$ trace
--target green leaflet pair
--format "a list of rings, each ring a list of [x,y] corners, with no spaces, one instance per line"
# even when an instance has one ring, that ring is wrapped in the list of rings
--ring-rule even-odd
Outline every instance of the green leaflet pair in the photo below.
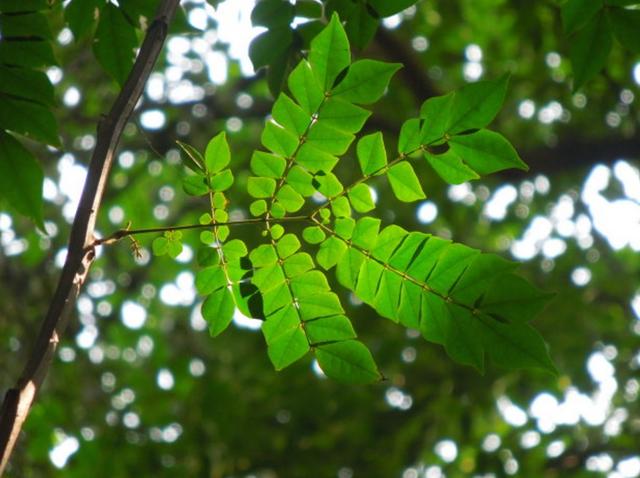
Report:
[[[335,267],[338,282],[375,309],[377,313],[407,327],[420,330],[427,340],[443,345],[453,359],[483,371],[486,356],[501,367],[535,367],[555,372],[543,340],[528,323],[541,309],[550,297],[513,273],[517,264],[443,239],[391,225],[383,228],[379,218],[365,215],[376,207],[367,182],[385,175],[396,198],[409,203],[426,197],[411,162],[422,155],[445,181],[456,184],[511,167],[527,169],[509,142],[501,134],[484,129],[495,117],[504,99],[508,77],[470,84],[447,95],[426,100],[418,118],[406,120],[399,135],[397,156],[390,160],[380,131],[359,138],[355,150],[362,177],[346,187],[332,171],[340,157],[348,151],[371,112],[362,107],[380,99],[399,65],[367,60],[352,62],[348,39],[336,14],[313,41],[307,59],[301,61],[288,78],[289,93],[279,94],[260,140],[267,151],[256,151],[251,158],[252,175],[247,182],[248,193],[254,198],[248,209],[255,218],[236,222],[256,222],[265,228],[264,243],[250,251],[238,238],[228,241],[229,227],[225,190],[231,186],[230,155],[224,134],[212,139],[204,155],[183,144],[194,173],[182,183],[187,194],[208,196],[211,210],[200,222],[212,228],[201,234],[200,269],[196,277],[197,290],[206,297],[201,311],[215,336],[228,327],[236,310],[264,320],[262,328],[270,358],[276,369],[283,369],[311,351],[325,374],[339,381],[367,383],[382,379],[369,350],[360,340],[323,271]],[[315,258],[303,249],[299,236],[285,229],[290,222],[308,223],[301,238],[315,249]]]

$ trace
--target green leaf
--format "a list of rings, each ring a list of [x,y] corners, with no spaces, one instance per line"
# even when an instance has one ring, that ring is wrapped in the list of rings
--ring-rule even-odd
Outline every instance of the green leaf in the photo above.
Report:
[[[306,242],[310,244],[317,244],[322,242],[326,237],[326,235],[322,228],[315,226],[304,228],[303,233],[303,237]]]
[[[403,65],[396,63],[389,63],[366,59],[357,61],[350,66],[344,79],[333,89],[332,94],[348,101],[360,104],[369,104],[378,100],[384,93],[392,76]]]
[[[223,269],[218,265],[204,268],[200,270],[196,273],[195,282],[196,289],[200,295],[208,295],[219,289],[223,288],[227,286],[227,279]]]
[[[341,130],[334,127],[329,124],[319,121],[314,124],[310,129],[306,137],[306,144],[316,148],[326,153],[340,155],[345,153],[354,139],[354,135]]]
[[[181,253],[183,249],[182,241],[178,240],[168,240],[166,250],[167,255],[173,259],[177,258]]]
[[[307,113],[290,98],[286,94],[281,93],[272,108],[272,115],[275,121],[290,132],[300,136],[304,134],[311,123],[311,116]]]
[[[395,195],[400,201],[407,202],[412,202],[417,200],[426,198],[419,181],[412,166],[407,161],[403,161],[389,168],[387,175],[392,189]]]
[[[305,167],[310,173],[316,173],[320,171],[325,172],[331,171],[334,167],[338,160],[337,157],[313,146],[310,142],[305,142],[299,150],[296,159],[298,164]]]
[[[418,140],[412,137],[413,142],[417,141],[421,144],[426,145],[439,142],[444,139],[450,126],[453,105],[456,97],[456,92],[452,92],[448,94],[431,98],[424,102],[420,111],[420,115],[424,120],[422,126],[412,125],[413,127],[421,129],[419,133],[420,139]],[[414,131],[411,132],[416,135]]]
[[[411,119],[404,122],[401,128],[398,140],[398,153],[408,154],[418,149],[422,142],[421,123],[420,119]]]
[[[254,151],[251,160],[251,171],[258,176],[273,178],[281,178],[284,172],[286,165],[286,160],[280,156],[271,154],[261,151]]]
[[[281,335],[268,346],[268,355],[276,370],[281,370],[298,360],[308,352],[310,348],[305,334],[299,325],[298,326],[289,330]]]
[[[482,297],[478,305],[485,313],[495,315],[508,322],[527,322],[533,319],[546,305],[553,295],[542,291],[534,287],[521,277],[511,274],[503,274],[494,279],[486,293]]]
[[[226,138],[226,132],[221,132],[212,138],[207,145],[205,152],[205,164],[208,172],[216,173],[221,171],[230,163],[230,150]]]
[[[339,218],[335,220],[334,230],[337,235],[345,239],[351,239],[356,223],[354,219],[350,217],[346,217],[344,218]]]
[[[168,244],[169,242],[166,237],[156,237],[152,242],[152,251],[155,256],[161,256],[166,254],[168,249]]]
[[[331,315],[344,313],[337,295],[331,292],[315,291],[306,290],[299,288],[293,292],[298,296],[298,303],[300,308],[300,312],[303,320],[307,321]],[[313,271],[319,274],[322,274],[318,271]]]
[[[351,208],[349,200],[345,196],[341,196],[331,201],[331,210],[334,216],[340,218],[351,217]]]
[[[480,176],[472,169],[467,166],[459,155],[454,150],[450,149],[444,153],[437,155],[426,153],[425,157],[429,163],[434,169],[440,177],[450,184],[460,184],[473,179],[479,179]]]
[[[563,26],[565,34],[569,35],[581,28],[603,7],[603,0],[568,0],[562,7],[561,11]]]
[[[212,247],[208,246],[200,246],[197,252],[197,262],[199,266],[203,267],[207,267],[217,265],[221,262],[220,261],[219,256],[217,248]]]
[[[493,120],[503,104],[510,76],[506,74],[495,80],[479,81],[462,87],[454,91],[445,131],[450,135],[457,134],[472,129],[482,128],[486,126]]]
[[[280,63],[283,57],[288,56],[288,52],[293,42],[293,32],[287,25],[284,26],[272,28],[262,33],[253,39],[249,48],[249,56],[256,70],[264,66]]]
[[[218,192],[226,190],[231,187],[234,181],[233,173],[228,169],[224,170],[215,174],[210,178],[211,189]]]
[[[270,234],[271,232],[271,237],[275,240],[277,240],[281,238],[285,231],[283,226],[279,224],[275,224],[271,227]]]
[[[31,218],[41,230],[45,231],[43,220],[42,186],[44,178],[42,170],[34,156],[12,136],[0,129],[0,198],[4,198],[18,212]]]
[[[262,330],[267,345],[270,346],[279,338],[295,329],[300,329],[301,325],[296,309],[291,305],[285,305],[269,315],[263,325]],[[284,286],[284,290],[286,291],[286,286]],[[302,354],[306,353],[307,349]]]
[[[537,331],[527,324],[520,324],[506,325],[486,317],[480,318],[485,326],[482,330],[482,339],[488,354],[494,363],[507,369],[526,368],[539,368],[557,376],[557,370],[550,358],[546,345]]]
[[[350,133],[356,133],[361,130],[367,118],[371,115],[370,111],[346,101],[340,97],[330,96],[323,104],[318,114],[318,121],[322,122],[337,129]]]
[[[370,250],[373,246],[376,240],[380,226],[381,220],[377,218],[366,216],[361,218],[357,221],[351,237],[353,244],[366,250]]]
[[[182,179],[182,187],[186,194],[194,196],[201,196],[209,193],[209,189],[205,177],[201,175],[197,174],[191,174],[185,175]]]
[[[627,49],[637,54],[640,53],[640,10],[636,10],[619,8],[609,8],[608,13],[613,33],[618,41]]]
[[[320,248],[316,256],[317,263],[322,267],[327,270],[335,266],[347,249],[346,244],[341,240],[333,236],[331,236],[321,244]]]
[[[206,298],[202,305],[201,311],[203,317],[208,324],[210,335],[215,337],[224,331],[232,321],[235,309],[233,297],[230,291],[224,287],[215,291]]]
[[[356,340],[348,340],[331,343],[318,345],[314,350],[316,358],[320,367],[327,376],[341,382],[357,384],[365,384],[380,381],[382,377],[369,351],[364,344]]]
[[[294,188],[287,184],[283,185],[276,195],[277,199],[287,212],[295,212],[300,210],[304,204],[304,199]]]
[[[48,0],[0,0],[0,11],[4,13],[18,13],[28,11],[34,11],[45,10],[51,7]]]
[[[292,278],[304,273],[314,268],[314,264],[312,259],[310,255],[306,253],[296,253],[284,260],[284,268],[286,276]]]
[[[38,39],[52,40],[52,34],[46,16],[38,12],[25,12],[15,15],[0,15],[0,29],[4,40],[13,37],[19,37],[23,38],[28,37],[31,39],[40,38]]]
[[[245,244],[242,240],[236,239],[227,242],[222,245],[222,249],[225,257],[227,261],[234,261],[246,256],[247,256],[248,250]]]
[[[427,340],[442,344],[453,359],[483,370],[485,353],[497,364],[509,367],[536,367],[554,371],[546,348],[535,331],[525,325],[548,301],[549,295],[528,284],[525,280],[512,274],[515,264],[493,255],[482,254],[471,248],[417,232],[409,233],[396,226],[390,226],[378,234],[375,223],[370,226],[358,224],[353,240],[339,260],[337,274],[339,282],[354,291],[359,298],[376,309],[378,313],[411,328],[419,328]],[[373,251],[366,255],[362,251]]]
[[[321,4],[314,0],[298,0],[295,5],[295,15],[307,18],[320,18],[322,15],[322,4]]]
[[[185,154],[181,157],[188,159],[184,163],[188,168],[197,173],[201,173],[205,172],[204,159],[200,153],[197,149],[190,145],[186,143],[180,141],[176,141],[177,145],[182,149]]]
[[[362,137],[357,144],[357,155],[362,172],[364,176],[370,176],[381,171],[387,165],[387,157],[382,134],[381,132],[377,132]]]
[[[360,49],[364,49],[374,36],[379,24],[379,18],[372,16],[370,5],[364,2],[350,2],[353,7],[350,10],[347,15],[341,14],[342,18],[346,21],[345,30],[352,44]],[[343,5],[348,2],[342,2]]]
[[[272,121],[267,121],[261,137],[261,141],[264,146],[274,153],[281,156],[286,157],[292,156],[298,147],[298,137],[286,130],[281,126]]]
[[[336,315],[328,317],[316,319],[305,323],[305,330],[311,344],[319,344],[325,342],[343,341],[356,338],[356,334],[351,323],[348,318],[342,315]]]
[[[286,211],[284,207],[277,201],[275,201],[271,206],[270,210],[271,214],[274,218],[282,218],[286,215]]]
[[[281,259],[285,259],[293,254],[300,249],[301,245],[296,235],[292,234],[286,234],[279,240],[276,246],[277,252]]]
[[[328,198],[332,198],[342,193],[343,189],[342,183],[339,180],[336,175],[332,173],[330,173],[323,175],[317,175],[314,180],[317,181],[318,185],[317,187],[318,191]]]
[[[97,13],[101,4],[100,0],[72,0],[66,7],[64,11],[65,18],[75,38],[78,39],[82,37],[92,29],[97,19]]]
[[[20,99],[0,94],[0,129],[6,129],[20,134],[34,140],[58,147],[61,145],[58,134],[58,127],[55,118],[48,108],[34,102]]]
[[[346,34],[336,14],[333,14],[329,24],[314,39],[311,43],[311,47],[309,55],[309,62],[314,75],[319,85],[323,91],[330,91],[335,80],[343,69],[349,66],[351,58],[349,44]]]
[[[613,43],[611,27],[605,14],[600,13],[589,21],[585,27],[576,33],[571,42],[570,55],[574,76],[574,81],[573,90],[576,91],[587,81],[594,77],[604,67]]]
[[[484,129],[472,134],[455,136],[451,139],[449,143],[452,152],[463,159],[464,163],[480,175],[485,175],[506,169],[513,168],[524,170],[528,170],[528,166],[521,160],[512,145],[501,134]]]
[[[256,198],[268,198],[272,197],[275,191],[276,187],[276,182],[273,178],[261,177],[249,177],[247,185],[248,191],[250,195]]]
[[[313,195],[315,189],[312,184],[313,176],[301,167],[296,165],[292,167],[287,175],[286,182],[296,191],[303,196],[307,197]]]
[[[402,228],[396,225],[390,225],[381,231],[376,240],[375,245],[372,249],[372,255],[380,261],[387,262],[392,255],[403,240],[407,236],[408,232]]]
[[[282,0],[262,0],[256,4],[251,14],[251,21],[253,25],[258,25],[267,27],[288,26],[291,22],[295,13],[294,6],[287,2],[283,2]]]
[[[107,3],[100,10],[100,16],[93,46],[94,53],[98,61],[108,74],[122,86],[126,79],[135,59],[134,50],[137,46],[137,40],[134,27],[128,22],[120,9],[111,3]]]
[[[368,212],[376,207],[372,199],[370,187],[363,183],[361,183],[350,189],[348,193],[349,199],[353,207],[357,212],[364,213]]]
[[[250,211],[253,216],[260,216],[266,213],[268,208],[266,201],[262,199],[254,201],[253,201],[250,206]]]
[[[306,60],[302,60],[293,70],[288,79],[288,86],[295,99],[305,112],[310,115],[316,113],[324,100],[324,92],[315,77],[310,65]]]

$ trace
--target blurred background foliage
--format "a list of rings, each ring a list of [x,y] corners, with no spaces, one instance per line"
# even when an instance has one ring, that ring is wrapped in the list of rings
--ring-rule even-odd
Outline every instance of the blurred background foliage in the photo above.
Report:
[[[557,1],[425,0],[384,19],[354,51],[355,55],[404,63],[365,129],[382,130],[390,148],[403,120],[417,114],[422,100],[479,79],[512,73],[506,105],[492,127],[508,137],[531,167],[530,172],[506,172],[472,183],[448,187],[424,163],[417,169],[429,199],[415,206],[395,202],[385,182],[376,183],[378,211],[385,222],[432,233],[524,262],[520,271],[541,287],[558,295],[534,323],[547,340],[561,376],[489,369],[484,376],[452,362],[441,348],[385,320],[347,294],[342,297],[359,335],[371,349],[387,381],[371,387],[345,386],[324,379],[308,358],[279,373],[273,372],[255,321],[241,318],[219,339],[209,339],[193,286],[197,233],[184,233],[185,248],[177,260],[151,257],[151,237],[139,237],[139,259],[125,242],[102,249],[77,306],[77,313],[14,454],[8,476],[75,476],[348,477],[534,476],[539,477],[639,477],[640,259],[640,141],[638,137],[640,56],[614,45],[604,72],[573,93],[569,55],[571,39],[565,38]],[[103,236],[130,223],[136,228],[196,222],[207,205],[185,195],[177,185],[182,169],[176,139],[202,149],[214,134],[227,131],[236,181],[230,193],[232,218],[247,217],[248,162],[272,103],[275,73],[252,70],[248,43],[265,28],[251,25],[252,0],[228,0],[220,2],[187,1],[135,114],[125,131],[98,227]],[[108,110],[118,87],[97,65],[92,52],[91,22],[73,33],[65,24],[63,7],[59,4],[48,13],[58,66],[46,70],[55,88],[62,150],[28,144],[43,164],[46,237],[21,216],[0,212],[0,305],[0,390],[7,390],[18,377],[54,288],[100,116]],[[231,233],[253,245],[261,240],[259,229],[241,226]],[[350,152],[336,169],[348,183],[356,160]],[[155,2],[120,1],[120,5],[153,7]],[[328,2],[327,9],[348,7],[349,2]],[[305,42],[291,44],[291,58]]]

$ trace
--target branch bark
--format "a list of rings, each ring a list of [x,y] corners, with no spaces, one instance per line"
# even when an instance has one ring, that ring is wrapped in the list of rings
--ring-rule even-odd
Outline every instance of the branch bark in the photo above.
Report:
[[[77,297],[95,256],[94,231],[97,216],[108,180],[115,152],[123,130],[141,94],[164,43],[170,23],[180,0],[162,0],[159,4],[155,19],[148,29],[138,55],[131,71],[109,113],[98,125],[97,138],[80,201],[71,230],[67,256],[58,283],[30,357],[15,387],[7,391],[0,412],[0,476],[4,473],[13,449],[36,395],[45,379],[59,341],[66,327]]]

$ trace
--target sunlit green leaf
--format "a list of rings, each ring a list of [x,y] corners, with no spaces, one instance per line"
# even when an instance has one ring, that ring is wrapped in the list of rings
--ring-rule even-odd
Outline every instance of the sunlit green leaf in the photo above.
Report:
[[[368,349],[361,342],[354,340],[349,340],[319,345],[315,348],[315,355],[321,368],[326,375],[338,381],[349,383],[358,383],[362,384],[371,383],[381,380],[382,377]]]
[[[430,164],[442,179],[451,184],[460,184],[467,181],[481,177],[472,169],[466,165],[460,155],[454,150],[450,149],[442,154],[435,155],[427,153],[425,157]]]
[[[415,201],[426,197],[423,191],[419,181],[412,166],[407,161],[403,161],[389,168],[387,175],[392,189],[395,195],[400,201],[407,202]]]
[[[463,159],[464,163],[480,175],[485,175],[506,169],[513,168],[524,170],[528,169],[527,165],[521,160],[512,145],[501,134],[484,129],[472,134],[455,136],[451,139],[449,143],[452,152],[459,157]]]
[[[349,190],[348,196],[351,203],[353,207],[357,212],[364,213],[368,212],[375,208],[370,188],[365,184],[362,183],[357,185],[353,188]]]
[[[357,144],[357,154],[361,169],[364,176],[368,176],[380,171],[387,165],[387,158],[382,133],[377,132],[362,137]]]
[[[313,227],[308,227],[303,230],[303,237],[305,241],[311,244],[317,244],[321,242],[325,239],[326,235],[324,231],[320,227],[316,226],[311,226]]]
[[[334,14],[326,28],[312,41],[309,56],[309,62],[315,77],[323,90],[327,91],[331,89],[335,80],[340,72],[350,64],[350,50],[348,40],[345,32],[336,14]]]
[[[268,198],[272,197],[275,191],[276,187],[276,182],[273,178],[261,177],[249,177],[247,185],[248,191],[250,195],[256,198]]]
[[[224,191],[231,187],[234,181],[233,175],[228,168],[213,175],[210,179],[211,189],[214,191]]]
[[[208,143],[205,152],[205,162],[208,172],[218,173],[224,169],[230,162],[230,150],[226,138],[226,132],[221,132],[212,138]]]
[[[365,59],[357,61],[351,65],[345,77],[334,89],[332,93],[336,96],[358,104],[368,104],[376,101],[384,94],[392,75],[403,65],[395,63],[388,63],[372,60]]]
[[[280,178],[284,172],[286,165],[286,161],[283,157],[271,154],[261,151],[255,151],[252,156],[251,161],[251,169],[253,173],[259,176],[274,178]]]
[[[202,304],[201,312],[203,317],[208,324],[210,335],[215,337],[224,331],[232,321],[235,308],[233,297],[230,291],[226,288],[220,288],[209,295]]]

